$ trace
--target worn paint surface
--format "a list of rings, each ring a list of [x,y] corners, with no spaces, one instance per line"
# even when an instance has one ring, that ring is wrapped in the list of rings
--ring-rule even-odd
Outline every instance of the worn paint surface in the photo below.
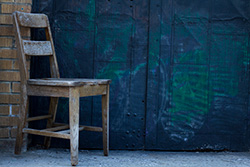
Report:
[[[249,44],[250,2],[246,0],[208,0],[204,1],[162,0],[99,0],[65,1],[40,0],[34,2],[33,11],[48,14],[51,22],[61,77],[100,78],[107,78],[112,79],[111,89],[110,112],[111,149],[143,149],[186,150],[207,149],[218,150],[248,150],[249,124],[249,95],[248,91],[249,79]],[[81,98],[81,108],[80,123],[90,125],[101,125],[101,98],[97,97],[92,98]],[[81,132],[80,148],[101,148],[101,134],[89,132]],[[67,99],[60,99],[57,121],[68,122],[68,104]],[[35,62],[39,58],[35,58],[32,70],[32,77],[42,77],[49,72],[45,70],[38,72],[40,68],[45,67],[46,60],[40,59],[40,63]],[[41,103],[42,99],[33,99],[31,107]],[[33,38],[40,38],[42,31],[34,31]],[[54,146],[65,145],[65,141],[57,140]],[[45,109],[41,108],[38,113],[44,113]],[[34,138],[34,143],[38,142],[40,138]]]

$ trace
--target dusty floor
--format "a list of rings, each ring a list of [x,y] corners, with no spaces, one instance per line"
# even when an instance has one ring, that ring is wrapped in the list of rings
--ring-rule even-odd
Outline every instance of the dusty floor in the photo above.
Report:
[[[164,167],[231,167],[250,167],[250,152],[185,152],[170,152],[136,151],[110,151],[110,155],[108,157],[104,157],[101,151],[92,150],[92,151],[81,150],[79,153],[79,166],[108,167]],[[46,150],[33,148],[25,152],[20,155],[15,155],[9,152],[0,152],[0,166],[7,167],[16,167],[20,166],[31,167],[44,166],[48,167],[63,166],[70,166],[70,153],[68,149],[50,149]]]

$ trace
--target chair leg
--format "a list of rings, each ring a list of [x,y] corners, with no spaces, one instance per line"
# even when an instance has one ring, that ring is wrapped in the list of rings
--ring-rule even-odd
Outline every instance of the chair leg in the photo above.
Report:
[[[79,136],[79,89],[75,88],[70,88],[69,95],[69,114],[70,132],[70,138],[71,156],[71,162],[72,166],[74,166],[78,164],[78,154]]]
[[[109,152],[109,85],[107,85],[107,91],[106,95],[102,95],[102,120],[103,136],[103,146],[104,156],[108,156]]]
[[[56,114],[58,103],[59,98],[57,97],[51,97],[50,100],[49,114],[52,115],[52,118],[48,119],[47,124],[47,128],[51,128],[53,124],[55,121]],[[51,137],[45,137],[44,144],[44,145],[46,149],[50,147],[51,139]]]
[[[24,133],[22,131],[25,126],[26,122],[27,114],[28,110],[29,100],[27,95],[21,92],[20,101],[20,105],[19,118],[17,132],[15,148],[15,154],[20,154],[21,152],[22,145],[23,143],[23,139]]]

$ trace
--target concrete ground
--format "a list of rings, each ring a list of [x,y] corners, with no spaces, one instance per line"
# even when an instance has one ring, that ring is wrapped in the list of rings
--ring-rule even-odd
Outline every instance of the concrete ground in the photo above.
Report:
[[[80,150],[79,153],[79,166],[94,167],[161,167],[250,167],[250,152],[173,152],[151,151],[110,151],[110,155],[108,157],[104,157],[101,150],[90,150],[92,151]],[[51,148],[47,150],[40,149],[36,148],[32,148],[25,152],[20,155],[14,155],[13,153],[1,151],[0,156],[0,166],[5,167],[18,167],[22,166],[27,167],[35,167],[42,166],[47,167],[66,166],[70,166],[70,153],[68,149],[57,149]]]

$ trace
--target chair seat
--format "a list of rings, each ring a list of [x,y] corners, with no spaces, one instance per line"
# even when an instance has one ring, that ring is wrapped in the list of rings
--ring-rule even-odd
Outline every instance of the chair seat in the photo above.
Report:
[[[87,85],[91,86],[98,85],[103,85],[108,84],[112,81],[108,79],[92,79],[74,78],[44,78],[42,79],[31,79],[27,80],[27,83],[30,85],[35,85],[52,86],[82,86]]]

